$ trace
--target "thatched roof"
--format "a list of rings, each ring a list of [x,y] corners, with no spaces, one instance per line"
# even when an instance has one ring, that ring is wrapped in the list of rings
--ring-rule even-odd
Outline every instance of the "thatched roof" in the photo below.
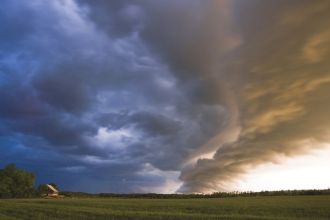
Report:
[[[58,193],[58,190],[53,187],[52,185],[46,184],[48,188],[54,192],[54,193]]]

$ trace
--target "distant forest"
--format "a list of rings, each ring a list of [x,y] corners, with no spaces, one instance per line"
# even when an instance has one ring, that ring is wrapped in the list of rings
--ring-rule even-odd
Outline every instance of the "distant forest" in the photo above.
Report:
[[[101,193],[95,194],[80,192],[61,192],[61,194],[67,197],[83,197],[90,198],[88,197],[103,198],[150,198],[150,199],[154,198],[159,199],[178,199],[201,198],[213,198],[236,197],[245,197],[268,196],[290,196],[313,195],[330,195],[330,189],[326,189],[320,190],[313,189],[309,190],[290,190],[272,191],[250,192],[217,192],[210,194],[167,194],[147,193],[143,194],[137,193],[129,194],[107,193]]]
[[[281,196],[285,195],[289,196],[310,195],[330,195],[330,189],[319,190],[311,189],[309,190],[290,190],[272,191],[250,192],[241,192],[237,191],[233,192],[217,192],[210,194],[159,194],[153,193],[141,194],[137,193],[131,194],[103,193],[94,194],[82,192],[61,192],[59,193],[65,197],[105,198],[142,198],[175,199],[183,198],[181,199],[196,198],[212,198],[235,197],[245,197],[268,196]],[[47,188],[44,183],[36,187],[35,184],[35,176],[34,174],[17,168],[15,164],[9,164],[4,169],[0,169],[0,198],[37,198],[42,196]],[[49,184],[58,189],[57,185],[54,182]]]

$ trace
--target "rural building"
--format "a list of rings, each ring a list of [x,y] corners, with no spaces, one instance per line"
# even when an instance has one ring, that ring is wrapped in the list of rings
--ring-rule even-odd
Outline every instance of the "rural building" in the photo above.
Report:
[[[47,196],[52,197],[58,197],[59,195],[59,191],[51,185],[50,184],[46,184],[47,186]]]

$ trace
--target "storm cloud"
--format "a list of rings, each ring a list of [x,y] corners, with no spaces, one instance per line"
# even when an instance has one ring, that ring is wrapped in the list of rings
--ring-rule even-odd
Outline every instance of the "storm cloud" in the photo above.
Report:
[[[327,1],[250,1],[236,0],[185,1],[165,0],[154,1],[58,0],[52,2],[41,0],[23,2],[4,0],[0,12],[1,23],[0,40],[0,165],[13,162],[37,173],[39,182],[58,182],[65,190],[82,190],[92,192],[195,192],[229,191],[234,181],[261,164],[279,161],[281,157],[291,157],[304,154],[330,141],[328,113],[330,106],[326,101],[330,91],[329,55],[330,35],[328,17],[330,5]]]

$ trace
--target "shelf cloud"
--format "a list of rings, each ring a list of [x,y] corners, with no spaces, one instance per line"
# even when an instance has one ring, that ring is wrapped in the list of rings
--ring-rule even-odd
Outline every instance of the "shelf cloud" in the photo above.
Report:
[[[0,165],[12,162],[36,172],[40,182],[57,182],[67,190],[77,190],[93,192],[171,192],[194,193],[231,190],[235,182],[257,166],[270,162],[280,163],[283,158],[303,155],[330,142],[330,106],[327,100],[330,93],[330,75],[329,71],[330,43],[329,17],[330,3],[326,1],[304,1],[218,0],[202,1],[181,0],[140,1],[116,0],[112,1],[62,0],[50,1],[38,0],[23,2],[4,0],[0,12],[3,27],[0,32]]]

